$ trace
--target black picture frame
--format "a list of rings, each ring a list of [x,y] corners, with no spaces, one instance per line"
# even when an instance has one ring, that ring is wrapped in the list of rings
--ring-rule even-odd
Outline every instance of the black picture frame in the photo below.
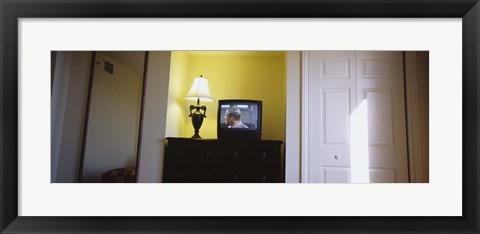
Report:
[[[363,1],[341,0],[262,0],[255,1],[225,0],[145,0],[141,1],[127,0],[118,1],[68,0],[0,0],[1,34],[0,125],[1,130],[0,175],[0,233],[7,233],[85,233],[182,233],[186,232],[207,233],[211,232],[230,233],[258,233],[323,232],[327,233],[340,232],[383,232],[387,233],[400,232],[437,232],[460,233],[479,233],[479,170],[478,149],[479,145],[478,104],[480,89],[479,85],[480,5],[478,0],[417,0],[413,1],[395,0],[371,0]],[[347,18],[360,17],[383,18],[462,18],[463,80],[462,86],[463,128],[462,136],[463,190],[463,215],[459,217],[32,217],[18,216],[18,164],[17,160],[18,150],[18,23],[18,18],[37,18],[77,17],[101,18],[146,17],[262,17],[324,17]]]

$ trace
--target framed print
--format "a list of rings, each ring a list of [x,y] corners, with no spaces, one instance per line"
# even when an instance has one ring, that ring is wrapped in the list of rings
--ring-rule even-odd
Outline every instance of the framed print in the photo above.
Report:
[[[478,136],[479,51],[480,7],[478,0],[447,1],[443,0],[424,0],[408,1],[390,0],[368,1],[321,0],[303,1],[282,0],[260,1],[166,1],[162,0],[134,1],[13,1],[1,0],[1,86],[0,233],[58,232],[65,233],[184,233],[232,232],[252,233],[273,232],[277,233],[316,232],[320,233],[357,232],[416,232],[479,233]],[[307,70],[310,61],[331,65],[333,70],[322,71],[322,75],[344,80],[342,68],[377,80],[385,78],[386,71],[374,66],[385,61],[372,57],[371,50],[388,51],[402,58],[410,52],[429,51],[429,55],[430,86],[425,87],[430,93],[430,178],[421,183],[327,185],[299,183],[308,182],[301,164],[307,160],[300,154],[294,159],[297,170],[288,171],[287,184],[192,184],[186,185],[160,183],[129,171],[129,179],[145,183],[119,184],[105,184],[67,180],[61,181],[51,170],[69,171],[75,178],[77,168],[52,167],[50,152],[56,150],[51,144],[57,124],[68,127],[68,123],[51,119],[51,102],[56,94],[53,71],[60,57],[68,53],[69,59],[81,57],[86,63],[79,64],[90,69],[70,71],[94,79],[93,67],[97,66],[108,72],[105,79],[112,79],[119,66],[114,51],[138,52],[142,61],[138,77],[143,77],[138,102],[144,118],[139,122],[145,131],[132,139],[140,145],[143,135],[170,131],[149,124],[149,118],[163,121],[155,110],[166,109],[167,102],[152,102],[152,94],[167,93],[177,83],[155,83],[146,78],[148,72],[170,77],[170,51],[194,51],[198,71],[210,65],[203,57],[206,50],[264,51],[272,63],[255,67],[256,72],[237,71],[254,82],[256,75],[274,74],[274,68],[290,62],[297,64],[297,70],[287,69],[278,73],[296,76]],[[298,95],[282,103],[289,108],[280,124],[287,123],[281,133],[312,125],[301,111],[302,98],[300,89],[310,87],[309,79],[286,80],[285,93]],[[135,154],[154,159],[139,166],[151,168],[149,178],[160,178],[162,163],[157,151],[142,151]],[[301,139],[306,137],[300,133],[286,136],[288,143],[284,150],[305,153]],[[354,70],[354,60],[332,57],[330,53],[314,53],[335,50],[364,62],[363,67]],[[263,99],[284,88],[271,88],[259,98],[253,94],[231,100]],[[269,113],[269,102],[263,101],[263,112],[243,122],[250,125]],[[323,93],[339,99],[349,96],[337,90]],[[75,89],[93,89],[86,83],[74,83],[67,84]],[[209,107],[206,121],[216,121],[213,108]],[[249,113],[248,105],[239,105],[237,112]],[[224,88],[225,84],[217,84],[211,79],[210,88]],[[399,65],[395,69],[408,72],[408,65]],[[162,59],[169,61],[151,66],[145,65]],[[332,161],[337,164],[343,155],[335,154]],[[120,115],[111,115],[107,120],[116,122]],[[344,173],[340,169],[331,167],[334,175]],[[95,137],[101,138],[102,130],[96,129]],[[271,125],[264,121],[261,129],[268,129]],[[202,127],[200,134],[208,134],[208,128]],[[105,65],[94,59],[101,55]],[[204,79],[201,74],[194,74],[200,80]],[[263,152],[262,160],[270,155]],[[164,143],[151,141],[157,146]],[[113,169],[109,175],[119,172]],[[409,210],[401,207],[417,207]]]

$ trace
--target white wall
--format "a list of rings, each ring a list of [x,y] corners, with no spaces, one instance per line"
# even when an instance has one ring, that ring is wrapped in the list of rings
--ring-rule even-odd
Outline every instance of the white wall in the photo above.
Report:
[[[169,82],[170,68],[171,52],[149,52],[148,70],[146,80],[146,85],[144,105],[143,130],[138,170],[138,183],[157,183],[161,182],[163,170],[163,162],[164,140],[166,132],[166,120]]]
[[[52,165],[51,169],[52,173],[52,182],[63,183],[72,183],[77,181],[78,167],[82,144],[84,116],[86,104],[91,58],[91,52],[58,52],[55,69],[55,75],[52,93],[51,114],[52,134],[51,132]]]
[[[143,51],[103,51],[100,53],[102,53],[112,58],[124,66],[137,75],[143,78],[144,64],[145,52]]]
[[[54,72],[54,79],[56,82],[52,85],[51,108],[51,178],[51,183],[56,181],[58,165],[59,161],[64,119],[67,98],[68,90],[68,84],[70,77],[70,67],[72,52],[59,52],[56,57],[55,63],[56,63]]]
[[[90,109],[88,115],[88,125],[86,142],[85,147],[84,162],[81,182],[101,182],[101,175],[110,170],[118,168],[135,167],[137,156],[137,148],[142,85],[143,76],[138,75],[134,70],[143,69],[143,63],[138,63],[139,68],[130,68],[101,52],[97,52],[95,65],[90,103]],[[107,73],[102,69],[106,60],[114,65],[114,74]],[[123,52],[126,58],[131,53],[137,52]]]
[[[300,122],[301,114],[301,52],[295,51],[288,51],[286,58],[286,113],[286,136],[285,149],[286,171],[286,183],[300,183],[301,179],[300,177],[301,171],[300,169],[301,165],[301,146],[301,120]]]

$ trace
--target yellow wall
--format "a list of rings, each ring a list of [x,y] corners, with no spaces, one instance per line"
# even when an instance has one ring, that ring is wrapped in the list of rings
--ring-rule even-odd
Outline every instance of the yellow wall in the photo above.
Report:
[[[187,52],[179,51],[174,51],[171,55],[171,60],[168,99],[167,110],[166,135],[168,137],[185,137],[185,124],[188,117],[187,112],[189,111],[184,107],[187,105],[184,99],[187,92],[187,87],[192,84],[186,83],[189,78],[189,71],[190,57]]]
[[[211,92],[216,101],[208,103],[200,103],[207,106],[206,118],[200,130],[200,136],[203,138],[217,138],[217,112],[218,104],[217,100],[226,99],[248,99],[261,100],[263,104],[262,133],[262,139],[267,140],[285,140],[285,104],[286,100],[285,95],[285,52],[172,52],[172,72],[179,66],[175,54],[180,53],[184,53],[188,55],[188,76],[182,92],[177,92],[177,100],[183,99],[186,93],[192,84],[194,78],[202,75],[208,79]],[[189,117],[185,122],[185,132],[183,137],[192,137],[194,130]],[[187,116],[188,110],[188,106],[196,103],[185,101],[184,106],[185,116]],[[173,118],[176,114],[180,120],[179,111],[170,116]],[[176,77],[172,76],[170,82],[173,82]]]

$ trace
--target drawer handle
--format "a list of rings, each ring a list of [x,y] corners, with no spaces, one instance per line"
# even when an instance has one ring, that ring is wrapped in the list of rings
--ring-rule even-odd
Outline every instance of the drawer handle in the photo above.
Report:
[[[267,157],[267,153],[263,152],[265,153],[262,153],[260,157],[263,159],[266,159]]]
[[[334,155],[334,159],[337,160],[339,159],[339,156],[338,155]]]
[[[238,159],[239,157],[239,152],[234,152],[233,155],[234,158]]]

